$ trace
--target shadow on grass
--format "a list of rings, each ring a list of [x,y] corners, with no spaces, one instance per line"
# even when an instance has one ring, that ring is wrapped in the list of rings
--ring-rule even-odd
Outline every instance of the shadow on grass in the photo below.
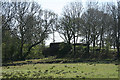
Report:
[[[8,78],[6,79],[1,79],[4,80],[120,80],[117,78],[9,78],[11,79]]]
[[[68,63],[82,63],[95,64],[113,64],[118,65],[118,61],[116,60],[92,60],[78,59],[70,59],[72,60],[68,59],[52,59],[50,60],[45,60],[37,61],[35,62],[31,60],[32,61],[25,61],[23,62],[21,61],[17,63],[3,63],[2,66],[16,66],[30,64],[48,64],[61,63],[59,64]]]

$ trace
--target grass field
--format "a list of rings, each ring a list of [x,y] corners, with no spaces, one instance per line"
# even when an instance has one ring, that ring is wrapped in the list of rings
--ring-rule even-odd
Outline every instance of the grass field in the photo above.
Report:
[[[18,66],[7,66],[2,67],[2,77],[5,78],[26,78],[24,77],[31,78],[118,78],[118,65],[116,65],[112,63],[107,64],[105,63],[98,63],[100,64],[94,63],[61,63],[63,64],[57,63],[53,63],[55,64],[30,64]]]

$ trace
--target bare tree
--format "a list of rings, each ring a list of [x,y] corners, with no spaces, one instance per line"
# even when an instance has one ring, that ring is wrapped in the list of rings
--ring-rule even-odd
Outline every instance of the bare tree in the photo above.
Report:
[[[98,39],[99,35],[99,27],[101,23],[100,16],[101,18],[101,13],[100,15],[101,12],[93,8],[90,9],[88,9],[87,12],[85,12],[82,16],[83,21],[84,21],[83,25],[82,30],[81,32],[85,35],[86,41],[86,42],[88,45],[88,54],[89,52],[89,46],[92,42],[93,44],[93,50],[96,44],[96,40]]]
[[[117,44],[116,42],[117,46],[117,50],[118,56],[118,60],[120,60],[120,1],[116,2],[118,3],[118,32],[117,30],[118,34],[117,39]]]
[[[48,34],[52,33],[51,32],[51,28],[56,19],[56,18],[50,16],[54,16],[54,14],[46,10],[43,12],[43,17],[42,21],[39,21],[40,19],[38,19],[38,25],[37,23],[36,26],[38,29],[37,31],[35,28],[35,33],[36,31],[39,32],[35,35],[40,37],[37,38],[37,41],[36,41],[30,45],[27,52],[24,56],[25,58],[30,52],[30,51],[32,48],[33,47],[41,43],[42,43],[42,41],[46,39],[48,36]],[[40,18],[39,15],[38,13],[38,17]],[[33,34],[34,36],[34,33]],[[39,39],[38,40],[38,38],[39,38]]]
[[[20,47],[19,54],[19,58],[21,59],[25,59],[25,58],[30,52],[31,48],[41,43],[47,38],[49,33],[50,33],[52,25],[54,25],[56,17],[56,14],[50,11],[46,10],[42,10],[40,6],[40,5],[35,2],[30,3],[28,2],[10,2],[12,3],[7,2],[9,3],[4,3],[3,6],[3,10],[2,15],[3,13],[3,23],[4,21],[3,25],[5,29],[11,29],[12,34],[17,37],[20,41],[19,45]],[[23,49],[24,49],[26,44],[28,49],[26,53]]]
[[[60,22],[60,26],[59,29],[60,31],[58,32],[64,36],[64,40],[69,43],[70,43],[73,38],[74,44],[76,43],[76,41],[75,37],[77,36],[78,37],[79,30],[80,26],[76,25],[79,23],[77,21],[79,20],[83,9],[82,3],[80,2],[73,2],[68,5],[64,7],[63,16],[63,17]],[[74,46],[74,54],[77,54],[75,52],[75,44]]]
[[[117,6],[114,4],[110,5],[112,4],[108,4],[110,12],[111,17],[112,16],[114,24],[113,22],[112,26],[112,30],[111,28],[112,34],[112,39],[114,39],[114,43],[117,49],[117,59],[119,59],[120,55],[119,46],[120,44],[119,43],[120,39],[119,41],[120,35],[120,28],[119,23],[120,25],[120,19],[119,21],[120,17],[119,18],[120,14],[119,16],[120,12],[120,3],[118,0],[117,5]]]
[[[8,48],[14,46],[10,44],[12,44],[12,42],[10,42],[12,37],[13,38],[14,38],[12,32],[14,31],[10,28],[13,26],[14,22],[13,21],[15,11],[16,12],[14,8],[15,8],[13,4],[8,2],[2,2],[1,4],[2,10],[1,8],[2,12],[1,10],[2,16],[2,37],[3,35],[2,39],[3,47],[2,48],[3,50],[2,51],[3,61],[7,61],[7,59],[10,59],[11,61],[13,54],[13,52],[11,52],[10,48]],[[16,49],[17,51],[17,48]]]

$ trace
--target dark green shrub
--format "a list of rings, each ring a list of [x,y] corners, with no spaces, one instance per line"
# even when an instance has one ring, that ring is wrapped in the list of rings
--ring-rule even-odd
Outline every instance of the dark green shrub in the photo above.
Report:
[[[59,52],[58,57],[64,57],[71,54],[72,50],[72,45],[67,43],[61,43],[59,46]]]

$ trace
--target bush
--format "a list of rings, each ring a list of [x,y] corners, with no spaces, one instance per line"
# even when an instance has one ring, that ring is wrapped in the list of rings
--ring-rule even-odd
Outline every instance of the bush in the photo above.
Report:
[[[32,48],[30,54],[25,58],[28,59],[35,59],[44,58],[43,54],[42,53],[42,46],[40,45],[38,45]]]
[[[67,43],[61,43],[59,46],[59,52],[58,57],[64,57],[71,54],[72,50],[72,45]]]

